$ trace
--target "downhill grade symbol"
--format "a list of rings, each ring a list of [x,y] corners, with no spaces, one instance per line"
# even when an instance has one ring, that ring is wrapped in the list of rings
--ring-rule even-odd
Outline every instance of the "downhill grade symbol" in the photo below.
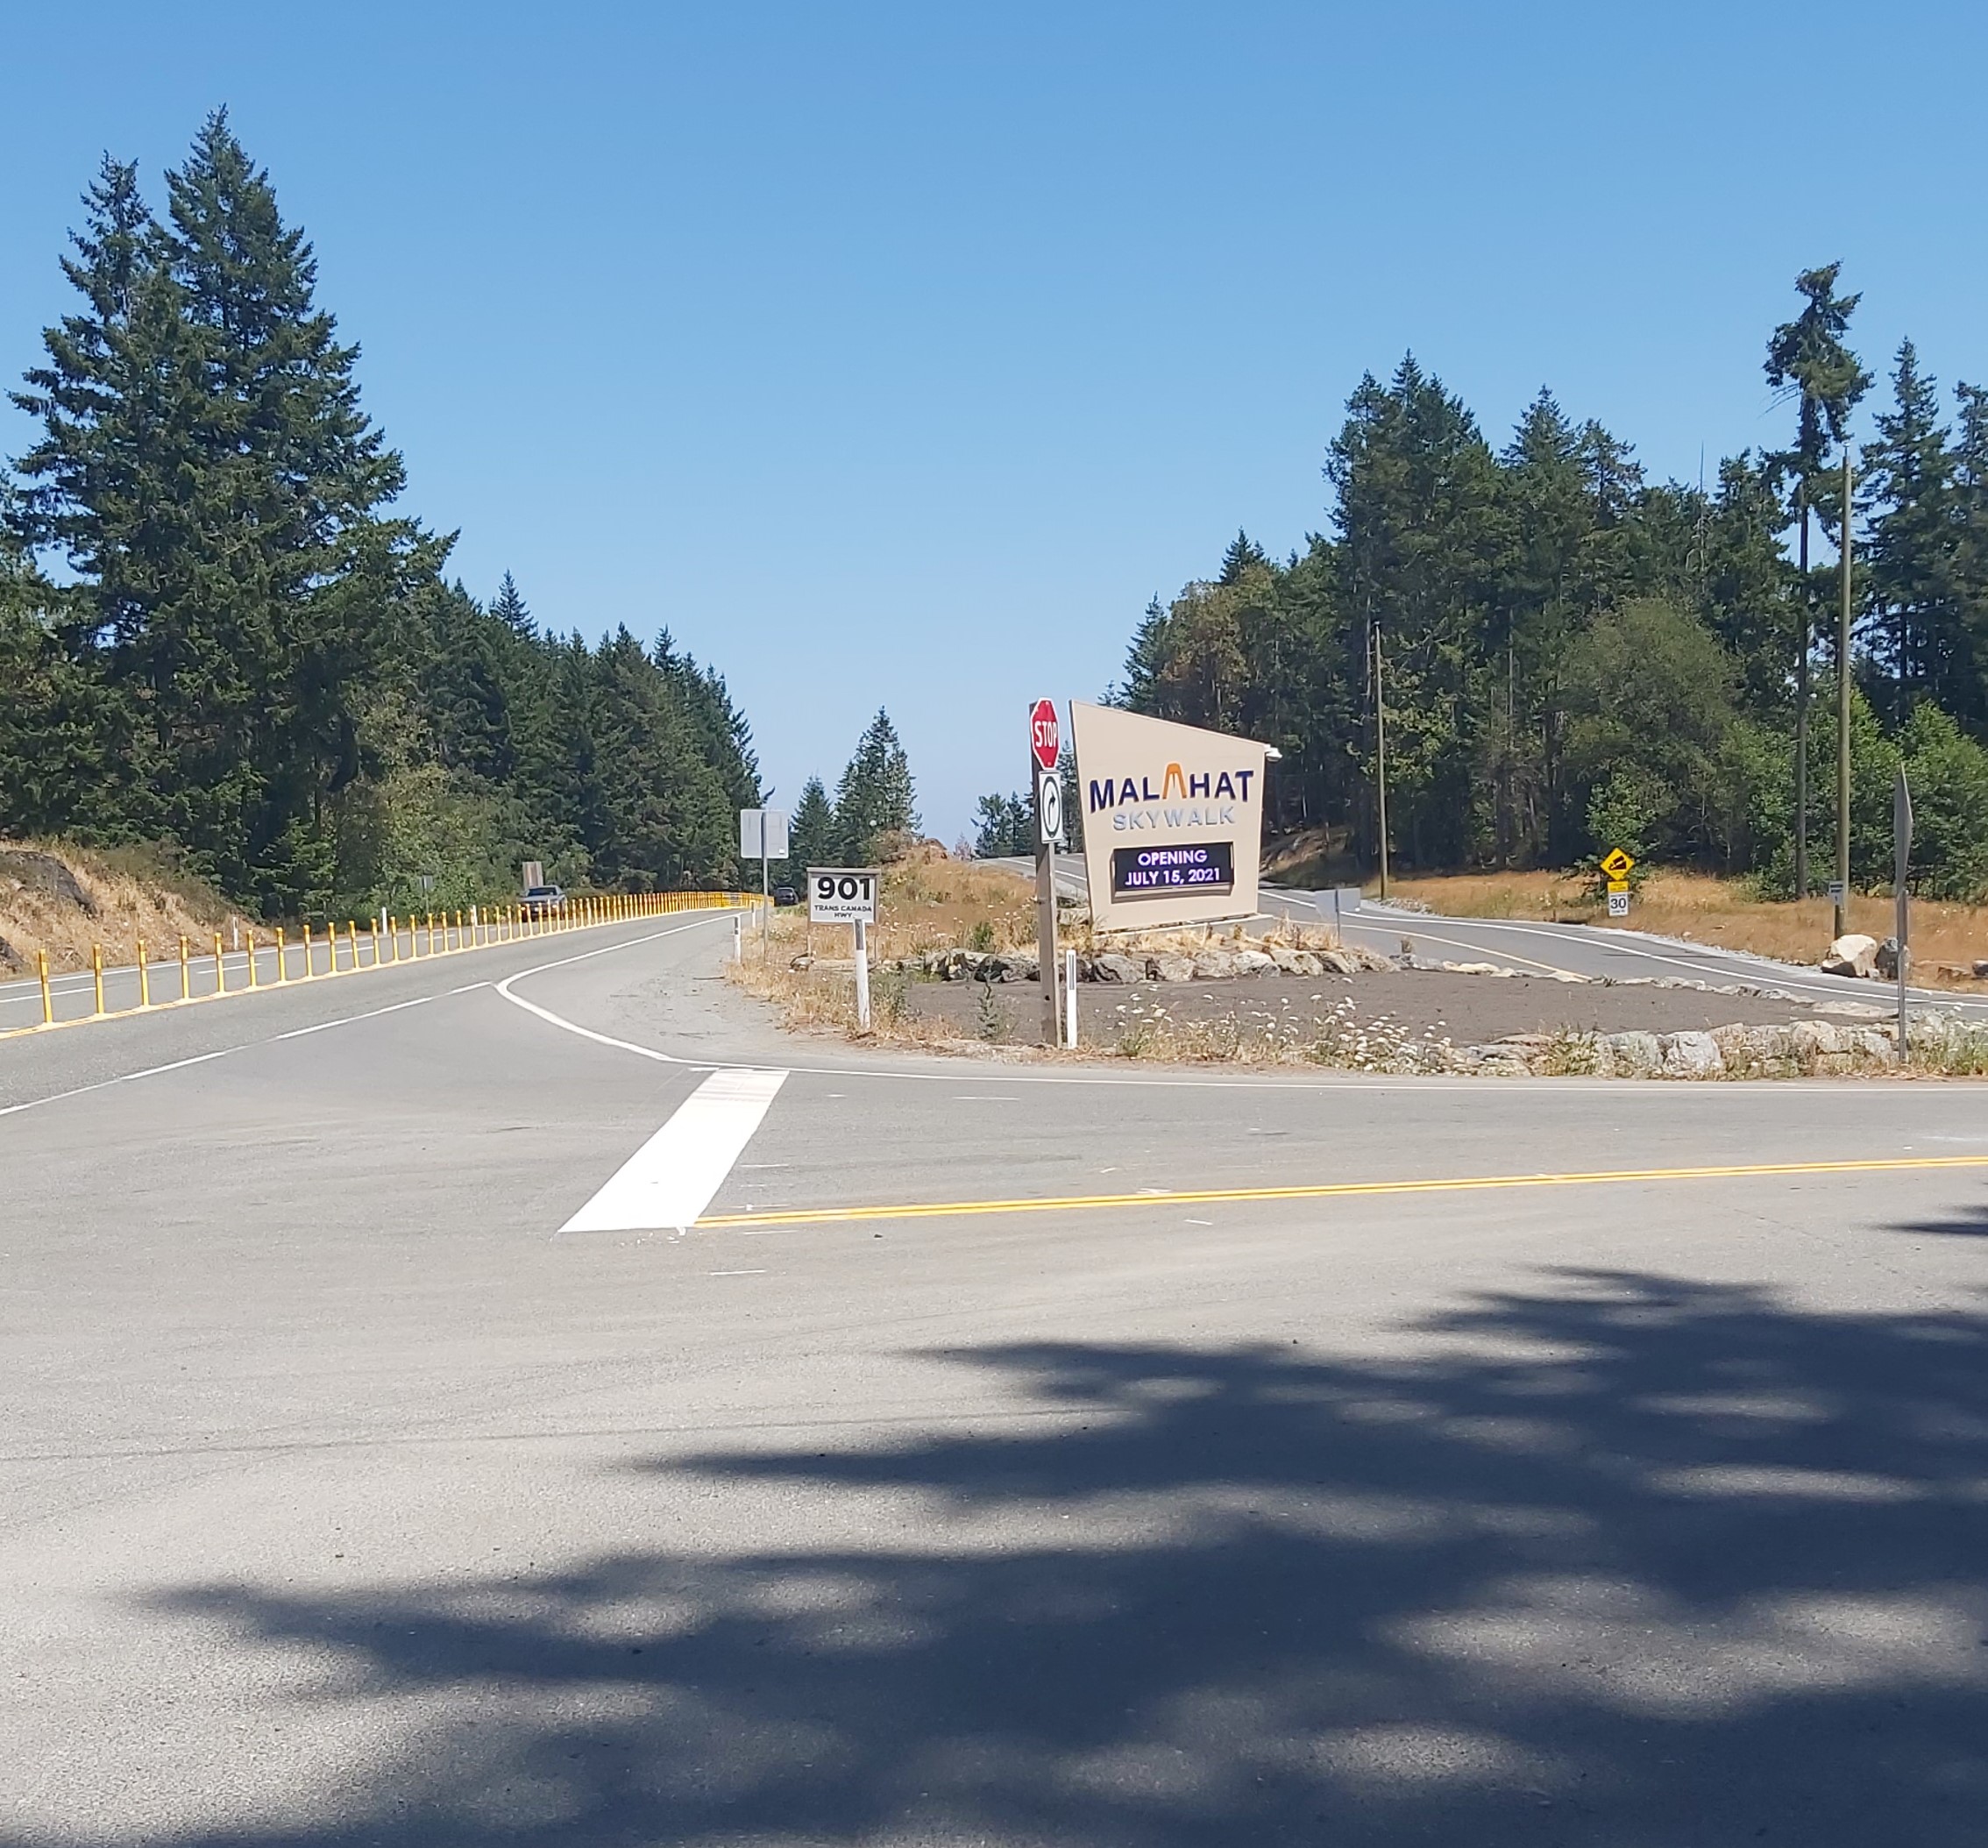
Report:
[[[1060,753],[1060,730],[1055,704],[1048,699],[1040,699],[1033,705],[1031,714],[1031,749],[1036,763],[1045,772],[1053,771],[1057,768]]]
[[[1636,863],[1632,857],[1618,847],[1611,849],[1600,862],[1601,869],[1610,881],[1620,881],[1625,879]]]

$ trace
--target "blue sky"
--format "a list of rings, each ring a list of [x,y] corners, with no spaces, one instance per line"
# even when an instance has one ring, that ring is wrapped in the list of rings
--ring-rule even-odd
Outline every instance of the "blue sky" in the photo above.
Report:
[[[1632,441],[1653,473],[1696,477],[1700,459],[1779,437],[1759,359],[1799,268],[1839,257],[1864,297],[1854,343],[1878,372],[1907,331],[1942,381],[1988,377],[1976,121],[1988,16],[1977,5],[1207,5],[204,6],[17,4],[7,10],[8,183],[0,192],[0,374],[17,379],[67,296],[54,260],[102,150],[138,159],[150,188],[220,102],[319,251],[322,297],[362,347],[366,404],[408,459],[411,510],[460,537],[455,565],[479,595],[510,568],[541,619],[558,629],[663,628],[728,674],[784,803],[812,771],[833,779],[871,711],[887,705],[909,743],[927,827],[952,839],[980,791],[1021,781],[1028,700],[1100,693],[1147,597],[1211,572],[1239,524],[1280,553],[1325,523],[1321,460],[1353,384],[1412,350],[1471,403],[1495,443],[1541,383]],[[25,447],[25,423],[6,413],[0,451]]]

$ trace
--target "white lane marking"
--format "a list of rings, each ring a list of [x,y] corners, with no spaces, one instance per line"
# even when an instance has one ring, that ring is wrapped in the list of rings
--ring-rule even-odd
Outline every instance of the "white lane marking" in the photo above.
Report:
[[[785,1071],[723,1069],[713,1072],[664,1123],[559,1230],[560,1233],[689,1228],[701,1216],[756,1130],[786,1077]]]
[[[78,1097],[127,1082],[184,1069],[224,1056],[243,1048],[231,1047],[130,1073],[110,1079],[15,1104],[0,1108],[1,1118],[52,1103]]]

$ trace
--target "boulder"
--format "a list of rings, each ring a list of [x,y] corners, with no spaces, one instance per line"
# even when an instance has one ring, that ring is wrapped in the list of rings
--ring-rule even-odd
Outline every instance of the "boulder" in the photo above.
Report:
[[[1864,1029],[1856,1034],[1857,1049],[1866,1057],[1881,1063],[1893,1063],[1898,1056],[1892,1035],[1872,1029]]]
[[[1146,972],[1143,965],[1123,955],[1106,953],[1097,956],[1092,961],[1093,979],[1102,983],[1129,984],[1142,980]]]
[[[1873,967],[1877,975],[1884,979],[1895,980],[1899,971],[1899,946],[1895,936],[1888,936],[1878,944],[1874,954]]]
[[[1721,1075],[1725,1068],[1720,1045],[1710,1032],[1689,1031],[1662,1035],[1662,1068],[1666,1074],[1689,1077],[1708,1077]]]
[[[1788,1029],[1792,1055],[1807,1059],[1833,1056],[1843,1050],[1837,1028],[1830,1022],[1820,1020],[1802,1020],[1795,1023]]]
[[[1165,983],[1184,983],[1195,979],[1196,969],[1193,960],[1182,956],[1162,955],[1147,958],[1146,971],[1147,978]]]
[[[1324,966],[1318,955],[1307,950],[1273,947],[1267,953],[1276,969],[1282,973],[1302,976],[1315,977],[1323,972]]]
[[[1238,974],[1237,957],[1230,952],[1212,949],[1205,949],[1195,955],[1191,960],[1192,978],[1199,980],[1216,980],[1230,978]]]
[[[1243,949],[1234,953],[1235,973],[1239,977],[1256,976],[1274,971],[1276,966],[1273,958],[1264,952],[1253,949]]]
[[[1317,972],[1350,976],[1360,972],[1369,966],[1345,949],[1325,949],[1317,953],[1314,959],[1317,965]]]
[[[1022,951],[1009,951],[988,958],[983,979],[1005,982],[1036,981],[1039,972],[1039,959],[1034,954]]]
[[[1616,1075],[1638,1076],[1657,1070],[1661,1065],[1664,1053],[1656,1034],[1640,1029],[1604,1034],[1598,1046],[1605,1053],[1608,1070]]]
[[[1988,979],[1988,960],[1976,960],[1972,964],[1971,973],[1976,979]]]
[[[1845,934],[1835,941],[1821,963],[1821,972],[1834,975],[1868,977],[1872,972],[1878,946],[1876,940],[1865,934]]]

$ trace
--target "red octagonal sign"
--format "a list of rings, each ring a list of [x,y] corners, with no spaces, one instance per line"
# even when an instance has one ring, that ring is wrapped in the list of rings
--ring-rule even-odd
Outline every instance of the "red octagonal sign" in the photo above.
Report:
[[[1060,737],[1057,711],[1053,700],[1043,699],[1034,702],[1031,714],[1031,744],[1033,756],[1043,771],[1051,771],[1056,768],[1060,751]]]

